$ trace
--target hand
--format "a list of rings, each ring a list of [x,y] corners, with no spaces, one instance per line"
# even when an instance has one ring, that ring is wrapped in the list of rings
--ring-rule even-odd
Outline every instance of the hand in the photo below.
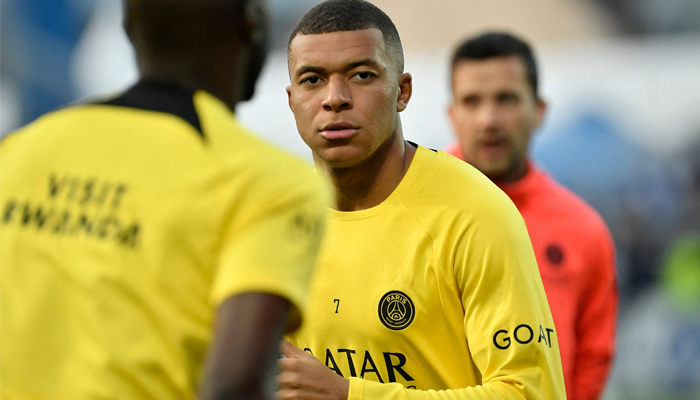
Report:
[[[349,388],[349,381],[338,375],[313,356],[295,346],[288,341],[284,340],[281,345],[281,351],[286,358],[279,360],[280,372],[278,379],[279,388],[277,395],[282,400],[347,400]]]

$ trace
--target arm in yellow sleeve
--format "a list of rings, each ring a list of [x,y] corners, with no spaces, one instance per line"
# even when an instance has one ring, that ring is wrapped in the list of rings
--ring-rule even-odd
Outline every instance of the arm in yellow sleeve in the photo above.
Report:
[[[460,291],[464,314],[464,330],[473,362],[481,374],[481,385],[443,390],[426,390],[406,389],[400,384],[382,384],[350,377],[348,400],[374,400],[501,399],[553,400],[566,398],[556,333],[537,265],[524,222],[514,206],[505,195],[488,204],[481,202],[482,208],[474,213],[472,218],[466,219],[456,246],[445,263],[452,266],[454,276]]]

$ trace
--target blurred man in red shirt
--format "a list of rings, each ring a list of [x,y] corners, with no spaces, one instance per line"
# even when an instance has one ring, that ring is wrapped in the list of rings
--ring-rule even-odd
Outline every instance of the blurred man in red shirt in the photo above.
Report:
[[[447,148],[447,152],[470,163],[493,181],[513,200],[526,222],[558,334],[568,400],[594,400],[601,396],[611,364],[615,347],[615,330],[618,300],[613,241],[605,224],[596,211],[577,196],[553,180],[530,162],[527,155],[528,146],[532,133],[542,120],[547,105],[539,96],[537,86],[537,67],[530,47],[520,39],[505,33],[488,33],[462,42],[453,55],[451,83],[453,98],[448,112],[459,142]]]

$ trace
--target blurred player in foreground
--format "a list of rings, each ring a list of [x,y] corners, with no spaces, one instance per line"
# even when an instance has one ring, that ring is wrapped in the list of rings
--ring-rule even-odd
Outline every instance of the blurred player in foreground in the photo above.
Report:
[[[435,398],[564,399],[564,387],[556,335],[524,222],[510,200],[477,170],[442,152],[435,151],[404,141],[399,113],[407,107],[412,91],[412,75],[403,72],[403,54],[399,36],[389,17],[372,4],[361,0],[333,0],[320,4],[305,15],[291,34],[288,51],[291,84],[288,88],[289,102],[302,138],[311,149],[318,169],[331,177],[337,197],[310,297],[310,314],[303,328],[282,345],[279,397],[283,399],[428,399]]]
[[[457,49],[452,60],[452,81],[453,101],[448,111],[459,142],[449,148],[448,152],[468,162],[486,175],[511,198],[525,219],[553,316],[558,335],[568,400],[595,400],[601,395],[611,365],[615,344],[615,328],[618,300],[613,243],[607,228],[599,215],[581,199],[554,181],[528,161],[527,152],[532,133],[539,125],[545,111],[545,102],[539,97],[537,87],[537,70],[534,57],[528,45],[516,37],[502,33],[488,33],[463,42]]]
[[[52,112],[5,138],[0,146],[2,191],[1,286],[1,398],[6,399],[193,399],[200,390],[199,399],[261,399],[274,397],[274,374],[281,336],[299,327],[310,276],[325,225],[326,208],[312,168],[255,138],[239,125],[233,113],[237,103],[250,98],[265,55],[267,14],[265,2],[254,0],[126,0],[124,25],[136,51],[141,81],[117,97]]]

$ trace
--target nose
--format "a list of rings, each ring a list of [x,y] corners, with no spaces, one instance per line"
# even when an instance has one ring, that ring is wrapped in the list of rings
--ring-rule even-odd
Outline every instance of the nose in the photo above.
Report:
[[[341,77],[332,77],[326,87],[327,91],[326,95],[323,101],[323,106],[324,110],[338,112],[352,108],[352,99],[346,81]]]
[[[480,129],[485,131],[495,129],[498,125],[498,111],[496,105],[491,103],[484,103],[480,108],[477,115],[477,122]]]

